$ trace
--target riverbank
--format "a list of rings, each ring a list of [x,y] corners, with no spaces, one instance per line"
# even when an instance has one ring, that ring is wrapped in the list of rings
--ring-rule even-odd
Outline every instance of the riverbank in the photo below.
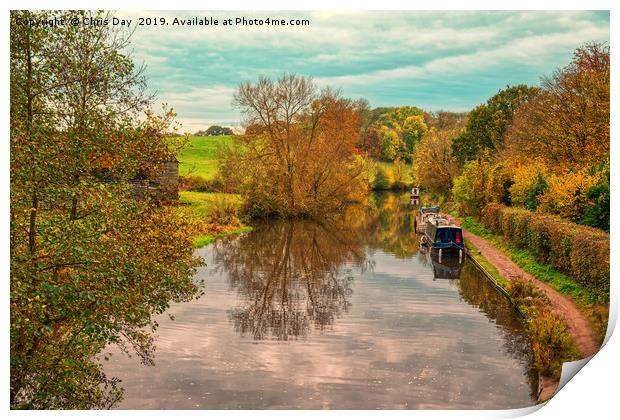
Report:
[[[534,279],[536,284],[546,293],[557,297],[558,302],[557,306],[561,311],[580,314],[582,321],[578,322],[584,328],[588,328],[589,339],[581,339],[582,345],[580,349],[586,357],[598,351],[604,339],[607,330],[608,310],[608,304],[599,302],[598,297],[577,283],[569,277],[550,266],[538,263],[533,255],[524,250],[518,249],[508,243],[500,236],[493,234],[470,218],[459,219],[464,230],[477,237],[478,242],[484,241],[488,247],[502,254],[519,269],[508,276],[508,280],[522,274],[524,280]],[[501,265],[501,261],[496,262]]]
[[[181,191],[179,195],[179,204],[178,209],[186,220],[191,224],[194,240],[194,247],[199,248],[211,243],[220,237],[251,231],[252,227],[245,224],[238,218],[238,211],[242,201],[238,195],[234,194],[212,193],[207,193],[188,191]]]
[[[588,293],[570,279],[550,267],[532,263],[532,258],[522,255],[515,257],[516,251],[505,244],[500,237],[489,232],[470,218],[462,219],[446,216],[461,224],[469,255],[488,271],[502,288],[506,289],[510,292],[517,282],[532,284],[537,290],[543,293],[544,305],[549,305],[553,314],[563,321],[576,348],[583,358],[598,352],[607,323],[600,322],[601,317],[589,302]],[[539,381],[539,401],[545,401],[552,397],[557,387],[559,378],[541,374]],[[538,335],[536,331],[532,330],[532,335]],[[568,355],[571,346],[569,342]],[[533,298],[528,296],[529,301]]]

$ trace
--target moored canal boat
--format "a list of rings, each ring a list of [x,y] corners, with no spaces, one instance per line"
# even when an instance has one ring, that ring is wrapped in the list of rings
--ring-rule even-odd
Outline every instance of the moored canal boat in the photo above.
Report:
[[[461,256],[465,250],[462,231],[461,227],[455,225],[451,223],[447,219],[443,218],[438,215],[433,215],[426,218],[424,233],[421,240],[421,245],[433,251],[438,252],[440,256],[444,253],[457,253]]]
[[[429,217],[434,216],[439,216],[439,207],[420,207],[417,212],[414,221],[414,228],[417,233],[424,233],[425,227],[426,222]]]

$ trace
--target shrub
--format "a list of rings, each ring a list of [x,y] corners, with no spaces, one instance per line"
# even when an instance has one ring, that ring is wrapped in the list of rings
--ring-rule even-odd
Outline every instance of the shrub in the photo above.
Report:
[[[609,236],[605,237],[597,232],[588,232],[589,229],[581,229],[574,237],[569,256],[570,256],[571,271],[576,281],[585,286],[609,298],[610,270],[609,272],[610,259]]]
[[[582,219],[586,212],[593,204],[592,200],[588,198],[588,194],[592,187],[596,185],[599,177],[583,170],[578,172],[570,172],[557,176],[551,177],[549,183],[549,188],[544,192],[540,198],[540,207],[541,211],[558,215],[566,219],[576,222]]]
[[[534,359],[534,366],[541,374],[556,378],[560,377],[563,362],[579,359],[579,355],[565,324],[558,316],[554,314],[550,308],[544,307],[530,322],[529,328],[532,341],[532,348]]]
[[[537,288],[532,281],[526,282],[519,278],[508,285],[507,290],[514,302],[527,319],[527,327],[532,344],[534,366],[542,375],[560,378],[562,363],[566,361],[576,360],[580,357],[579,353],[566,326],[565,322],[552,311],[550,302],[546,294]]]
[[[378,166],[376,171],[375,178],[373,184],[373,190],[389,190],[391,185],[390,186],[390,181],[386,172],[382,167]]]
[[[549,187],[549,185],[542,173],[539,171],[537,173],[533,183],[531,187],[528,191],[525,198],[524,203],[525,207],[529,210],[535,211],[538,207],[540,203],[540,198],[545,192]]]
[[[532,281],[526,282],[520,279],[518,279],[509,283],[506,289],[514,303],[518,306],[521,311],[526,317],[531,318],[537,316],[539,309],[550,304],[549,300],[545,293],[536,288]]]
[[[181,190],[196,191],[203,191],[208,181],[204,177],[195,175],[188,175],[186,176],[179,176],[179,187]]]
[[[215,201],[213,201],[211,210],[208,218],[208,222],[221,225],[238,224],[237,214],[238,212],[238,203],[223,195],[217,197]]]
[[[609,301],[609,289],[610,241],[609,234],[600,230],[566,221],[554,216],[533,213],[524,209],[513,208],[491,203],[485,207],[482,213],[482,222],[485,227],[496,234],[502,235],[509,241],[516,246],[527,249],[532,252],[538,261],[544,264],[549,264],[569,276],[604,301]]]
[[[189,175],[187,176],[179,176],[179,188],[183,190],[199,192],[221,192],[223,188],[222,180],[218,177],[208,180],[201,176]]]
[[[500,227],[503,205],[493,203],[488,205],[483,209],[482,218],[484,224],[487,228],[496,233],[500,231]]]

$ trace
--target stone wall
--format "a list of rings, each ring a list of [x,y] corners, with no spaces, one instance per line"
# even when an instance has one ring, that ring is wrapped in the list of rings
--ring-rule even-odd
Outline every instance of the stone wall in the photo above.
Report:
[[[152,181],[155,183],[158,189],[157,196],[161,202],[177,202],[179,198],[178,188],[179,190],[179,165],[177,160],[172,161],[167,161],[160,164],[158,173]]]
[[[130,181],[132,185],[132,192],[134,197],[139,200],[149,198],[164,203],[177,203],[179,198],[178,189],[179,185],[178,170],[178,161],[174,160],[170,160],[154,164],[147,176],[139,176]]]

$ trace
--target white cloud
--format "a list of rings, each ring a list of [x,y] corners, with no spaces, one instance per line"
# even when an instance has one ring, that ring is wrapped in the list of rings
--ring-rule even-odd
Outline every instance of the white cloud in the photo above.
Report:
[[[174,108],[178,115],[177,119],[182,125],[180,132],[194,132],[203,129],[205,129],[214,124],[228,126],[238,129],[240,122],[239,113],[232,106],[232,97],[235,89],[231,87],[218,85],[212,86],[205,86],[176,91],[165,91],[157,93],[159,100],[167,103]]]
[[[438,58],[422,65],[416,65],[404,66],[362,74],[317,78],[317,83],[335,85],[361,85],[391,81],[397,79],[430,77],[440,74],[452,75],[470,72],[485,68],[491,68],[511,62],[523,62],[527,60],[531,64],[538,64],[548,56],[551,51],[570,51],[585,40],[590,39],[605,39],[609,34],[609,28],[590,25],[573,32],[559,33],[544,35],[537,35],[521,38],[489,50],[479,50],[469,53]]]
[[[328,84],[365,97],[368,91],[375,91],[375,97],[369,99],[386,104],[397,104],[412,97],[395,97],[397,90],[423,92],[427,102],[448,109],[458,106],[465,109],[484,99],[490,86],[500,87],[507,83],[507,73],[522,72],[527,79],[516,78],[529,84],[567,62],[573,49],[588,40],[609,40],[609,24],[589,12],[335,12],[237,11],[219,12],[197,11],[124,11],[116,13],[137,23],[138,17],[165,18],[169,23],[175,15],[180,18],[214,16],[220,19],[238,17],[302,17],[311,19],[310,27],[222,26],[143,26],[138,28],[133,37],[134,56],[147,64],[152,88],[159,92],[159,98],[177,108],[181,122],[192,127],[207,122],[239,121],[239,114],[230,105],[233,88],[242,80],[255,78],[259,74],[277,74],[285,70],[314,76],[318,84]],[[469,76],[472,81],[478,73],[478,97],[456,97],[441,87]],[[384,86],[392,87],[390,96],[381,92]],[[196,54],[195,67],[189,54]]]

